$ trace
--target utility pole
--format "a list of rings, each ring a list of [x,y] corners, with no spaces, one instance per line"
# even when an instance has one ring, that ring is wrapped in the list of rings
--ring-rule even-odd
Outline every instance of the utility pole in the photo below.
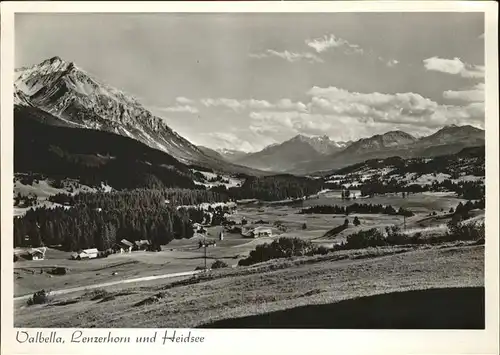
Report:
[[[207,244],[205,240],[204,245],[204,268],[206,272],[207,269]]]
[[[404,219],[404,229],[406,232],[406,215],[403,215]]]
[[[216,244],[215,241],[207,241],[205,238],[204,240],[199,242],[199,248],[203,247],[204,249],[204,268],[206,272],[207,270],[207,247],[213,245],[215,248]]]

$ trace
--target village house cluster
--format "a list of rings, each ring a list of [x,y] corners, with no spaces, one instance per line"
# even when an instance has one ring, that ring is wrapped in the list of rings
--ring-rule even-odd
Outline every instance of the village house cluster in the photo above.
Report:
[[[224,228],[217,233],[216,239],[207,238],[209,234],[207,229],[211,226],[199,223],[193,223],[194,235],[202,238],[199,242],[199,247],[216,247],[217,241],[224,241],[224,233],[235,234],[239,234],[243,237],[248,238],[252,238],[273,237],[273,228],[269,226],[258,225],[263,223],[263,221],[258,221],[254,224],[249,224],[244,217],[239,223],[226,220],[223,224]],[[114,243],[112,247],[106,250],[101,251],[96,248],[81,249],[71,254],[69,259],[76,260],[89,260],[108,256],[112,254],[120,254],[131,253],[137,251],[150,251],[152,247],[151,241],[145,239],[132,242],[124,238]],[[47,257],[45,256],[46,248],[32,248],[24,253],[22,257],[27,260],[43,260]],[[231,206],[229,213],[234,213],[236,206]],[[15,261],[19,259],[19,255],[15,254]]]
[[[150,240],[140,240],[133,242],[131,242],[126,239],[123,239],[116,243],[115,243],[111,249],[103,253],[107,256],[107,255],[117,253],[130,253],[133,251],[145,251],[150,249],[151,245]],[[75,260],[90,259],[96,258],[102,256],[102,252],[101,252],[96,248],[92,248],[90,249],[84,249],[72,254],[71,258]]]

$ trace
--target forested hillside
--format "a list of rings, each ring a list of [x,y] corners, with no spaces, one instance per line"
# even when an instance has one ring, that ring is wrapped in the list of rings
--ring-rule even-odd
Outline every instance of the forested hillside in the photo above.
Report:
[[[179,187],[188,188],[197,188],[193,181],[193,176],[189,168],[168,154],[151,148],[135,140],[110,133],[88,129],[59,127],[43,124],[44,120],[50,120],[52,116],[38,109],[29,107],[16,107],[14,113],[14,172],[19,173],[38,173],[57,178],[78,178],[82,184],[90,186],[101,186],[101,181],[117,189],[144,187],[149,188]]]

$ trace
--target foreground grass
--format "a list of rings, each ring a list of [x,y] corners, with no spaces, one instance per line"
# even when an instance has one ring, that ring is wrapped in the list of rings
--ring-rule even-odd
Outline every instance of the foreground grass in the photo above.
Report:
[[[475,287],[484,285],[484,246],[437,246],[414,249],[408,248],[397,248],[384,252],[382,248],[367,250],[349,254],[335,253],[319,257],[294,259],[262,264],[255,267],[218,271],[209,276],[167,283],[159,281],[147,286],[129,288],[106,293],[105,297],[96,299],[95,295],[55,299],[50,305],[30,306],[18,305],[15,311],[15,327],[195,327],[225,319],[249,316],[309,305],[329,304],[349,299],[391,292],[446,287]]]

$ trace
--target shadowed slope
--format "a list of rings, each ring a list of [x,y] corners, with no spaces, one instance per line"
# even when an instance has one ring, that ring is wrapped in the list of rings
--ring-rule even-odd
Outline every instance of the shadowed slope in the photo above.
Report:
[[[172,187],[195,188],[192,174],[188,167],[177,160],[171,155],[149,147],[133,139],[107,132],[89,129],[75,128],[45,124],[57,120],[52,115],[33,107],[22,107],[16,106],[14,110],[14,172],[19,173],[27,173],[31,172],[44,174],[52,178],[78,178],[83,183],[100,186],[101,182],[106,182],[114,188],[161,187]]]
[[[201,326],[201,328],[316,328],[339,329],[485,329],[484,287],[472,287],[470,288],[444,288],[391,293],[348,300],[331,304],[306,306],[264,314],[239,318],[223,320]]]

